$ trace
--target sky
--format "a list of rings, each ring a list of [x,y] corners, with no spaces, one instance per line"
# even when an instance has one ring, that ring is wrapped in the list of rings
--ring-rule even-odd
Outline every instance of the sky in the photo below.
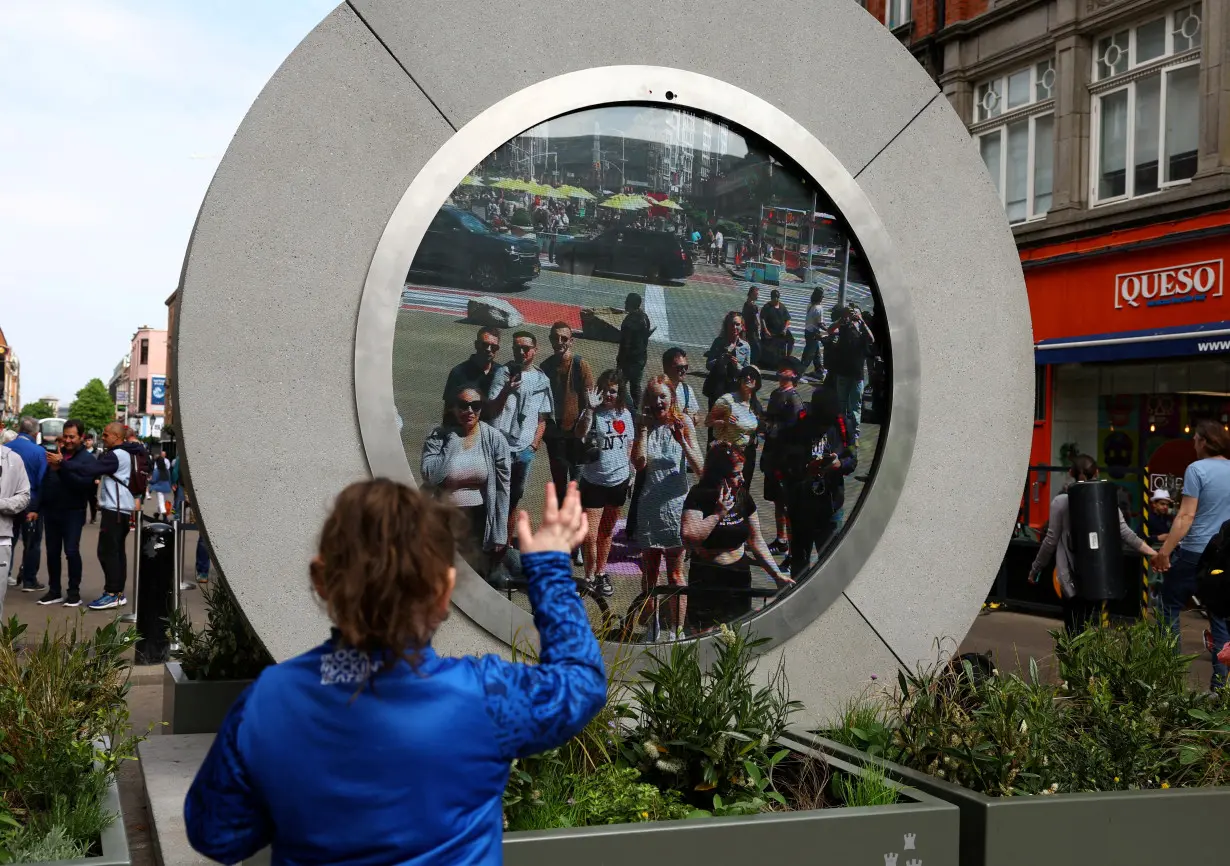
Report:
[[[91,377],[107,382],[139,326],[166,328],[166,300],[175,290],[190,232],[205,191],[232,136],[261,89],[294,47],[338,4],[335,0],[41,0],[4,4],[0,48],[0,327],[21,361],[21,400],[27,404],[47,394],[68,402]]]

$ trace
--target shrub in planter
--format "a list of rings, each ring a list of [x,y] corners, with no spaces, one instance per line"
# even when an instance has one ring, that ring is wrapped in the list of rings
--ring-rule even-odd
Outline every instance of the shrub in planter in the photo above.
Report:
[[[169,639],[179,647],[171,656],[179,662],[185,675],[194,680],[214,681],[255,679],[264,668],[275,662],[256,636],[224,580],[219,576],[212,585],[201,586],[206,612],[206,624],[202,630],[195,630],[186,610],[182,607],[172,613],[169,622]]]
[[[26,628],[14,618],[0,628],[0,862],[35,862],[72,859],[98,853],[99,836],[117,816],[105,812],[102,803],[109,782],[121,760],[134,758],[141,737],[130,732],[126,699],[130,666],[124,654],[136,644],[137,632],[112,621],[87,637],[77,628],[46,633],[37,644],[21,645]]]
[[[1230,688],[1211,695],[1190,690],[1186,682],[1191,657],[1177,654],[1174,636],[1164,626],[1144,620],[1124,628],[1092,627],[1075,636],[1053,631],[1060,684],[1044,681],[1032,659],[1027,677],[998,673],[982,678],[968,661],[947,661],[909,675],[900,673],[896,692],[879,702],[862,702],[849,708],[837,728],[825,734],[838,742],[991,796],[1114,791],[1230,784]]]
[[[707,669],[702,666],[696,644],[675,644],[663,659],[651,655],[638,680],[627,679],[628,655],[608,666],[608,703],[602,713],[573,741],[554,751],[514,763],[504,800],[506,830],[539,830],[848,806],[888,805],[898,801],[897,788],[875,767],[856,777],[833,773],[821,757],[800,754],[780,745],[790,718],[802,706],[789,698],[789,688],[781,661],[765,686],[756,686],[754,651],[765,642],[724,627],[716,658]]]

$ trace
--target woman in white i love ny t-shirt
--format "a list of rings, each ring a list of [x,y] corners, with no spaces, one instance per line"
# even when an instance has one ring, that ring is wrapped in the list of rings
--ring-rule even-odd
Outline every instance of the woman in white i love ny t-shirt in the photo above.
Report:
[[[588,586],[605,597],[614,595],[613,585],[605,570],[617,521],[628,496],[632,473],[630,456],[635,440],[634,418],[622,399],[623,378],[619,371],[613,369],[603,372],[597,382],[597,407],[582,420],[579,433],[589,448],[591,460],[582,465],[580,475],[581,504],[587,511],[589,531],[583,546],[585,577]]]

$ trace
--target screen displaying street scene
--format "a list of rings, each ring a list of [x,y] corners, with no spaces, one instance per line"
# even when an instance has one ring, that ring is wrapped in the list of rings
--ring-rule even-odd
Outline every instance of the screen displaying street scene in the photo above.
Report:
[[[529,610],[513,515],[520,509],[539,514],[547,481],[579,483],[590,535],[574,557],[574,579],[598,634],[611,641],[651,643],[691,639],[780,602],[813,575],[851,520],[870,481],[890,399],[890,350],[884,316],[869,266],[825,191],[770,144],[715,118],[668,107],[620,104],[570,113],[534,127],[498,148],[462,178],[433,219],[405,272],[394,345],[394,389],[402,441],[419,483],[464,511],[470,533],[463,555],[493,592]]]

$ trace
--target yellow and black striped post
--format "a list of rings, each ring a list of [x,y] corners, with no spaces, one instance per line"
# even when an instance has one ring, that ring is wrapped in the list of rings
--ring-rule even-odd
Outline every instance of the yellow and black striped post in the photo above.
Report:
[[[1151,477],[1149,467],[1145,466],[1144,471],[1144,483],[1142,517],[1142,527],[1143,537],[1147,544],[1151,544],[1149,524],[1151,501]],[[1141,611],[1140,616],[1142,620],[1147,620],[1151,616],[1150,592],[1150,561],[1148,557],[1142,557]]]

